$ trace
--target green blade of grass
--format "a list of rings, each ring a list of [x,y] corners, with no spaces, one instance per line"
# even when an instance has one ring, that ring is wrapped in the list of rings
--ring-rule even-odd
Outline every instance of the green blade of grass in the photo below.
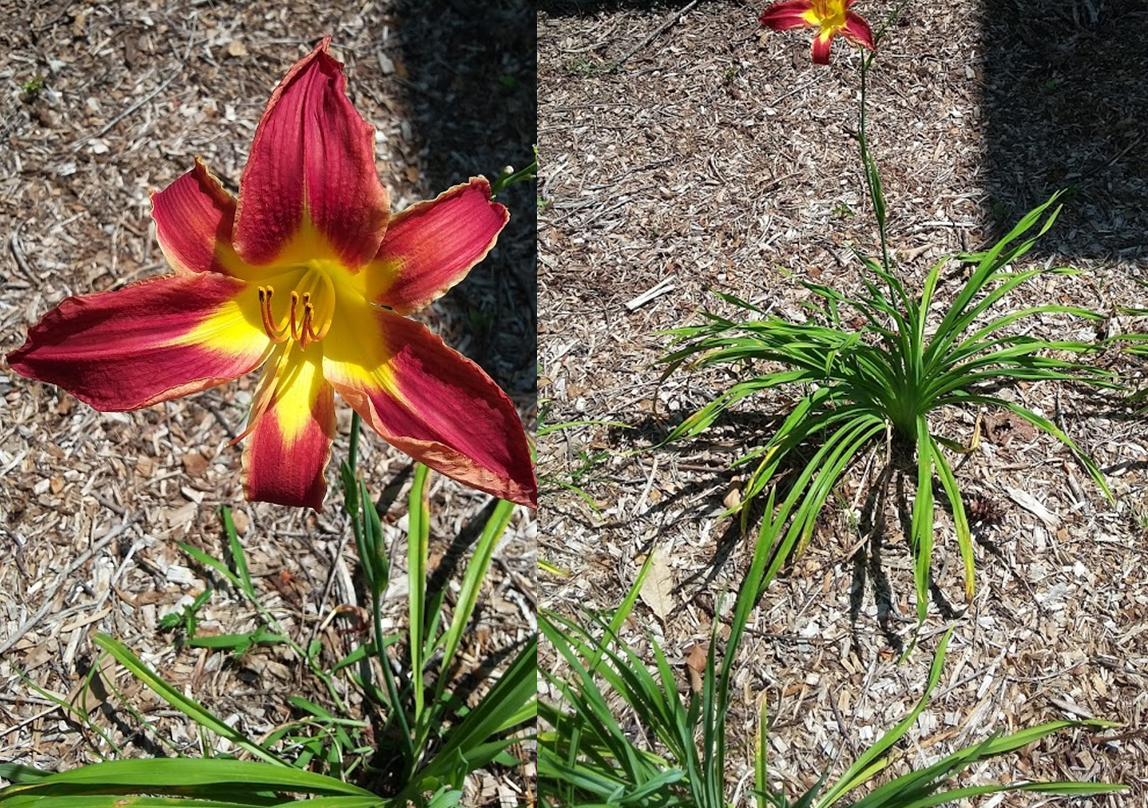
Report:
[[[282,791],[319,795],[347,795],[378,800],[377,796],[360,787],[318,774],[284,766],[248,761],[221,759],[130,759],[108,761],[72,769],[50,775],[31,785],[11,787],[3,792],[6,799],[10,794],[33,794],[69,790],[73,794],[96,793],[101,790],[116,789],[121,793],[159,793],[191,795],[206,795],[240,789],[245,793]]]
[[[257,598],[250,576],[246,561],[244,549],[238,537],[231,514],[230,508],[224,504],[220,509],[223,525],[228,538],[230,551],[235,567],[236,575],[240,586],[246,595],[254,602]]]
[[[908,715],[887,732],[863,753],[822,798],[818,803],[819,808],[829,808],[843,795],[869,779],[874,772],[873,768],[885,754],[908,730],[925,707],[940,678],[946,649],[953,631],[951,627],[941,638],[933,661],[923,695]]]
[[[446,737],[442,747],[395,800],[397,804],[403,804],[402,799],[413,799],[425,780],[440,780],[449,776],[454,768],[453,754],[461,754],[464,758],[469,751],[489,742],[490,736],[504,725],[507,716],[519,712],[522,706],[532,701],[537,690],[537,638],[536,634],[516,657],[507,670],[481,701]],[[461,789],[462,783],[451,780],[450,785]],[[506,746],[513,742],[508,740]]]
[[[289,805],[302,805],[299,801],[287,798],[269,800],[266,796],[254,795],[247,801],[238,795],[231,799],[218,799],[132,795],[126,796],[122,793],[77,795],[66,791],[62,793],[18,794],[8,797],[0,792],[0,806],[7,808],[127,808],[233,808],[276,808]],[[385,802],[377,796],[320,795],[306,800],[306,808],[384,808]]]
[[[977,762],[1027,746],[1055,732],[1075,727],[1090,727],[1098,729],[1112,725],[1108,722],[1081,722],[1062,720],[1027,728],[1006,736],[991,737],[979,743],[951,754],[925,768],[910,772],[880,786],[855,804],[852,808],[886,808],[891,805],[900,808],[924,808],[962,797],[1018,789],[1060,794],[1100,793],[1120,789],[1123,787],[1073,781],[1045,783],[997,784],[969,787],[977,790],[967,792],[961,789],[938,793],[947,781],[964,769]]]
[[[755,781],[755,796],[757,808],[769,808],[766,801],[771,792],[768,775],[768,740],[767,699],[763,693],[760,699],[754,753]]]
[[[482,534],[476,543],[474,553],[467,566],[453,612],[451,624],[446,630],[441,672],[435,695],[436,700],[441,696],[446,679],[445,675],[451,665],[476,606],[482,583],[485,579],[498,543],[510,521],[514,511],[514,504],[500,500],[484,526]]]
[[[243,581],[224,564],[201,550],[185,542],[180,541],[176,543],[182,550],[205,566],[209,567],[217,572],[227,580],[235,589],[246,592]]]
[[[943,489],[952,509],[955,531],[959,550],[964,565],[965,591],[966,600],[971,603],[974,595],[975,561],[971,532],[959,487],[955,475],[935,437],[930,434],[931,450],[934,466]]]
[[[566,750],[569,764],[573,765],[580,752],[579,745],[582,735],[587,734],[596,742],[589,745],[588,754],[597,759],[602,766],[606,766],[606,756],[612,756],[624,770],[633,774],[642,769],[641,756],[633,746],[615,718],[603,695],[597,686],[590,671],[581,661],[576,640],[560,629],[561,617],[542,611],[539,617],[540,630],[554,649],[567,663],[581,686],[569,685],[544,672],[544,675],[574,708],[570,715],[553,708],[550,722],[560,733],[560,737],[570,739]],[[556,753],[561,745],[556,743]]]
[[[995,396],[973,394],[962,392],[955,392],[951,397],[953,401],[977,403],[1002,407],[1041,430],[1051,435],[1067,447],[1086,469],[1110,502],[1114,504],[1115,498],[1108,486],[1101,471],[1095,464],[1075,443],[1069,436],[1049,420],[1022,406]]]

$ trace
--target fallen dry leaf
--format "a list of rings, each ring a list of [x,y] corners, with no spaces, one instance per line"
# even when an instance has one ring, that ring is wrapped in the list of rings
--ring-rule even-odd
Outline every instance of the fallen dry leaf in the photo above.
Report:
[[[706,667],[708,652],[708,644],[696,643],[690,649],[687,654],[686,665],[691,691],[695,693],[702,692],[704,674]]]

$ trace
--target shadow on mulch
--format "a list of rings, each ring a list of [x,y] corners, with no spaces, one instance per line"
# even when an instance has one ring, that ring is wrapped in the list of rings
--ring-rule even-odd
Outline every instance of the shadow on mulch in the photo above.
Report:
[[[493,180],[508,163],[518,169],[532,162],[537,130],[537,97],[536,14],[533,4],[518,0],[496,0],[484,3],[443,0],[423,3],[399,0],[396,5],[400,19],[401,57],[407,72],[406,102],[422,143],[427,147],[425,184],[435,194],[480,173]],[[512,215],[493,253],[442,301],[462,314],[475,337],[472,356],[509,394],[533,398],[536,349],[536,195],[533,183],[518,183],[498,196]],[[489,302],[492,284],[496,308],[492,313]]]
[[[1148,261],[1148,141],[1145,136],[1148,113],[1148,88],[1143,81],[1143,66],[1148,65],[1148,38],[1141,34],[1148,22],[1148,7],[1143,0],[984,0],[981,33],[988,168],[987,186],[994,220],[1003,232],[1024,213],[1047,199],[1055,190],[1066,189],[1065,206],[1057,227],[1038,243],[1035,252],[1067,258],[1116,258]]]

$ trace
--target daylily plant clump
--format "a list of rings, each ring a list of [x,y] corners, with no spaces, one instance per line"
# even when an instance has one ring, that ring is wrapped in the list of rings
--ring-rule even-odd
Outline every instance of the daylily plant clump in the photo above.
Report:
[[[784,0],[767,7],[760,16],[761,23],[775,30],[785,30],[810,27],[819,29],[812,43],[812,59],[814,63],[826,65],[830,63],[830,51],[833,38],[839,34],[856,45],[875,51],[876,47],[872,31],[867,21],[859,15],[849,9],[855,0]]]
[[[334,390],[386,441],[434,470],[503,499],[534,507],[536,486],[530,452],[517,411],[503,391],[476,365],[448,347],[422,324],[407,318],[449,290],[489,253],[510,216],[504,206],[492,201],[490,183],[480,176],[394,215],[374,163],[374,132],[346,98],[343,65],[329,56],[330,36],[292,68],[273,93],[258,125],[236,200],[197,158],[195,167],[152,198],[157,239],[174,272],[109,292],[65,299],[30,330],[26,344],[7,358],[18,374],[58,385],[100,411],[130,411],[210,388],[263,367],[243,437],[243,484],[248,499],[320,508],[326,491],[324,474],[335,430]]]

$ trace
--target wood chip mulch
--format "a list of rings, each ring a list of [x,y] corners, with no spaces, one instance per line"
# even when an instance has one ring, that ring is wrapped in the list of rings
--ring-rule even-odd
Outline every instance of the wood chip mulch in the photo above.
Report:
[[[659,384],[669,328],[697,322],[700,307],[732,313],[707,290],[723,290],[789,317],[801,317],[802,278],[857,291],[859,266],[850,249],[875,254],[876,230],[857,161],[858,55],[838,40],[830,68],[809,63],[809,31],[769,32],[757,24],[762,2],[550,2],[539,14],[539,147],[542,164],[539,223],[539,394],[547,422],[618,421],[563,430],[542,443],[539,467],[546,485],[540,545],[541,558],[570,574],[541,578],[542,605],[568,614],[615,607],[648,554],[658,550],[673,577],[673,606],[662,619],[643,601],[624,638],[644,649],[651,632],[680,672],[685,693],[691,649],[710,640],[719,594],[740,585],[751,552],[733,520],[720,516],[744,480],[727,468],[734,459],[765,440],[785,394],[747,401],[701,438],[655,452],[637,452],[732,383],[728,372],[679,373]],[[870,79],[870,140],[884,183],[895,260],[911,286],[943,255],[989,245],[1017,218],[1061,187],[1070,189],[1060,222],[1023,266],[1071,265],[1082,274],[1048,276],[1009,300],[1003,309],[1069,302],[1113,315],[1100,326],[1041,315],[1029,327],[1043,336],[1088,340],[1145,326],[1119,309],[1144,305],[1148,265],[1148,87],[1128,66],[1148,64],[1148,38],[1129,34],[1148,23],[1143,2],[1108,0],[979,3],[955,0],[941,4],[911,3],[887,38]],[[958,479],[980,513],[976,598],[965,604],[951,522],[940,515],[934,559],[937,584],[958,616],[940,686],[890,771],[900,773],[987,737],[1055,719],[1095,717],[1119,723],[1110,733],[1067,732],[976,768],[963,782],[1068,778],[1126,783],[1129,792],[1088,798],[1053,798],[1016,794],[961,805],[1138,808],[1148,803],[1148,525],[1146,422],[1121,402],[1069,385],[1020,385],[1011,394],[1055,420],[1104,470],[1117,502],[1110,504],[1061,444],[989,411],[979,448],[962,464]],[[911,558],[899,533],[890,536],[882,558],[891,613],[883,624],[870,577],[854,599],[856,527],[850,516],[870,474],[861,464],[847,479],[805,553],[766,594],[749,627],[735,682],[727,792],[749,806],[757,700],[770,701],[770,778],[793,799],[829,766],[832,778],[911,708],[922,692],[937,639],[948,623],[934,604],[915,651],[900,665],[894,648],[916,630]],[[976,412],[945,412],[937,425],[955,440],[970,441]],[[1138,387],[1144,362],[1108,353],[1101,359]],[[895,3],[867,0],[852,7],[877,25]],[[943,283],[941,302],[951,299],[958,277]],[[544,648],[541,665],[559,665]]]

